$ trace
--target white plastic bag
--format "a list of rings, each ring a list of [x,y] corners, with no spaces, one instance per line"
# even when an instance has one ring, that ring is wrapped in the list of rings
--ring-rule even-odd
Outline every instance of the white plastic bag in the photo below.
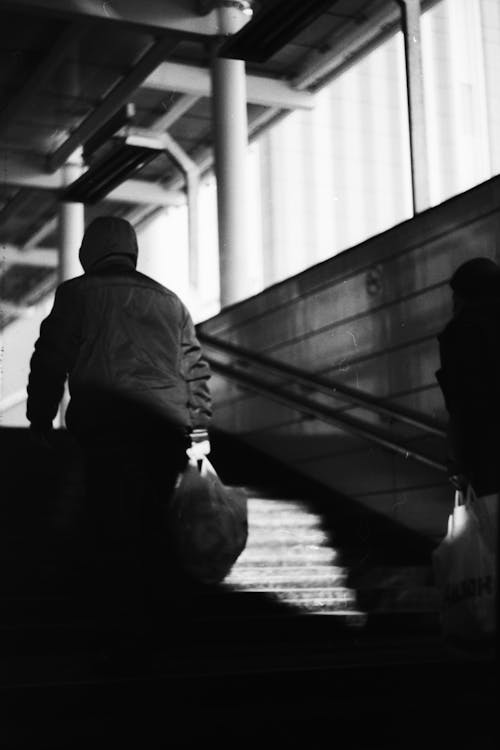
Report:
[[[496,631],[496,591],[497,587],[496,538],[496,521],[498,513],[498,495],[476,498],[471,487],[465,495],[457,490],[452,514],[448,517],[448,533],[433,553],[433,564],[436,584],[441,594],[441,624],[444,637],[459,644],[476,643],[492,639]]]
[[[246,496],[241,490],[224,486],[206,456],[202,459],[200,469],[195,458],[191,457],[185,471],[180,476],[169,506],[169,527],[176,555],[184,571],[193,579],[203,583],[216,583],[222,581],[227,575],[246,545],[248,533],[247,500]]]

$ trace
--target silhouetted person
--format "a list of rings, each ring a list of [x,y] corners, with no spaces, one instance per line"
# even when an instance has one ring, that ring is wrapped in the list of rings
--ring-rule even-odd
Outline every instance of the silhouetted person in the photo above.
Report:
[[[169,548],[164,519],[166,505],[179,472],[187,465],[186,448],[201,440],[206,453],[209,449],[207,430],[211,414],[211,401],[208,386],[209,368],[203,357],[190,314],[177,295],[136,270],[138,248],[134,229],[126,220],[100,216],[86,228],[79,255],[84,274],[61,284],[56,292],[53,308],[42,324],[31,361],[28,389],[27,417],[39,442],[50,441],[49,435],[68,379],[70,401],[66,414],[66,426],[82,448],[86,470],[86,493],[84,545],[91,559],[86,580],[90,602],[95,605],[102,624],[111,628],[132,622],[137,615],[139,629],[142,605],[147,608],[154,597],[168,592]]]
[[[449,415],[449,472],[461,486],[470,481],[477,497],[500,491],[500,268],[493,260],[479,257],[466,262],[457,269],[450,280],[453,297],[453,317],[439,336],[440,358],[441,367],[436,374]]]
[[[477,506],[484,525],[482,534],[492,543],[498,581],[498,503],[500,487],[500,268],[492,259],[477,257],[462,264],[451,277],[450,284],[453,294],[453,317],[439,337],[441,369],[436,373],[449,415],[449,472],[452,483],[463,491],[470,484],[478,498],[483,498],[483,502]],[[498,596],[496,602],[496,616],[498,621]],[[496,639],[496,652],[498,656],[498,633]]]

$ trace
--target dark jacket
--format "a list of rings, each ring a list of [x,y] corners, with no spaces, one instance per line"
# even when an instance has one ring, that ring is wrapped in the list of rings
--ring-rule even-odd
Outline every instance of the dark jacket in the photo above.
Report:
[[[84,275],[65,282],[58,287],[51,313],[42,323],[31,361],[28,389],[27,417],[34,427],[48,430],[56,414],[67,376],[71,400],[66,415],[68,429],[85,434],[105,430],[135,429],[139,423],[155,424],[186,432],[194,428],[207,428],[211,414],[211,401],[208,387],[209,367],[203,357],[188,310],[175,294],[150,278],[136,271],[137,244],[133,228],[125,220],[105,218],[95,220],[86,231],[80,252]]]
[[[438,337],[441,367],[436,374],[450,418],[451,444],[456,464],[455,470],[466,475],[481,495],[500,489],[500,432],[500,303],[495,300],[486,299],[466,302]]]

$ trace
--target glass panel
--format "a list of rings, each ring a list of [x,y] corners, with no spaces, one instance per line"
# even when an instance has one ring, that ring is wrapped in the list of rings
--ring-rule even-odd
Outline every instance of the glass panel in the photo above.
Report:
[[[198,279],[199,283],[198,294],[192,296],[192,309],[193,317],[196,322],[210,317],[219,311],[219,272],[216,182],[216,177],[212,176],[202,182],[199,193],[199,258]]]
[[[214,175],[210,175],[201,182],[199,190],[199,234],[198,285],[196,290],[189,285],[189,260],[188,215],[187,206],[172,208],[153,220],[138,236],[140,249],[138,268],[177,293],[188,306],[196,323],[219,312],[219,270],[216,179]],[[254,144],[248,147],[246,168],[248,217],[247,250],[251,261],[245,281],[247,297],[257,293],[263,288],[261,212],[260,198],[262,177],[259,146]]]
[[[316,107],[311,111],[294,112],[259,140],[262,179],[261,202],[265,285],[281,280],[337,253],[411,216],[412,210],[408,128],[403,36],[398,33],[336,79],[318,94]]]
[[[500,69],[500,6],[497,0],[443,0],[422,15],[422,51],[430,190],[430,204],[434,205],[489,178],[500,170],[500,143],[498,134],[500,122],[500,95],[498,89],[498,73]]]
[[[496,0],[481,0],[480,4],[483,48],[483,55],[485,70],[485,81],[490,157],[490,171],[492,175],[500,173],[500,89],[499,85],[500,69],[500,3]]]
[[[199,190],[199,246],[198,289],[191,288],[189,274],[189,253],[188,214],[187,205],[171,208],[160,214],[138,234],[139,249],[138,270],[148,275],[177,293],[188,307],[196,323],[219,312],[219,274],[218,253],[216,187],[215,178],[212,176],[203,181]]]

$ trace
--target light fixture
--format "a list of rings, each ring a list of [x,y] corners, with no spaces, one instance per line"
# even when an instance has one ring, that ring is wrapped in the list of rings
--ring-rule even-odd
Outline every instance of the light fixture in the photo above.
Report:
[[[158,156],[159,150],[125,144],[120,144],[113,151],[91,165],[85,173],[63,191],[60,197],[64,201],[92,204],[98,202],[129,177],[140,170],[148,163]]]
[[[116,133],[116,119],[114,130],[108,122],[95,138],[93,149],[105,149],[98,158],[93,158],[87,171],[76,180],[64,189],[60,195],[61,201],[93,204],[101,200],[115,188],[154,159],[161,153],[165,153],[165,145],[159,134],[144,130],[127,127],[119,129]],[[113,139],[109,140],[108,132],[114,133]]]
[[[131,124],[136,112],[134,103],[128,103],[122,107],[92,136],[87,141],[83,147],[83,158],[86,163],[90,162],[94,154],[104,145],[121,129]]]

